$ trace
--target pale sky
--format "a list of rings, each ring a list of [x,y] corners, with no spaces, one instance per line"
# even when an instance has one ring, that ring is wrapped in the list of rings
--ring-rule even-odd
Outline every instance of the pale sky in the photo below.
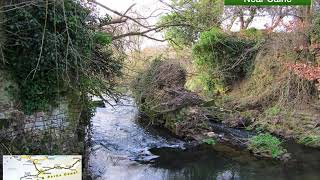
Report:
[[[138,11],[141,15],[146,16],[148,16],[157,9],[160,9],[153,14],[155,15],[160,13],[164,14],[169,11],[165,10],[166,7],[158,0],[97,0],[98,2],[107,6],[119,12],[125,12],[132,4],[136,4],[133,8],[133,9]],[[159,42],[144,38],[143,41],[141,48],[150,47],[152,47],[160,45],[164,45],[168,43]],[[155,24],[157,22],[158,18],[151,18],[147,21],[151,24]],[[101,8],[99,9],[101,14],[105,14],[107,12],[105,9]],[[156,33],[158,34],[152,35],[155,37],[162,39],[162,34]],[[109,13],[110,15],[114,15],[115,14]]]
[[[111,8],[121,12],[125,11],[130,5],[135,4],[136,4],[135,8],[139,7],[139,9],[143,9],[147,11],[151,11],[151,10],[156,8],[156,7],[161,5],[162,4],[158,1],[160,0],[96,0],[99,2],[106,5]]]

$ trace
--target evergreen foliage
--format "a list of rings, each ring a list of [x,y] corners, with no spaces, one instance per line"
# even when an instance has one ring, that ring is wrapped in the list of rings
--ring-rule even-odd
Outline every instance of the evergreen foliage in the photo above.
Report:
[[[211,30],[207,31],[201,33],[200,38],[194,46],[193,49],[194,61],[197,67],[200,74],[200,78],[204,87],[208,91],[214,91],[221,87],[223,88],[231,85],[237,81],[242,79],[246,77],[251,71],[254,58],[256,54],[257,49],[255,47],[256,43],[255,41],[237,37],[238,36],[229,35],[225,33],[221,30],[217,28],[212,28]]]
[[[114,78],[120,74],[121,62],[116,59],[112,56],[112,51],[106,46],[111,43],[111,37],[103,33],[95,31],[87,27],[87,19],[91,11],[77,1],[71,0],[65,0],[45,1],[37,1],[36,5],[30,5],[22,8],[12,9],[5,12],[6,20],[3,26],[7,38],[4,49],[5,61],[4,68],[10,72],[18,86],[19,91],[14,95],[22,104],[24,110],[29,113],[39,110],[45,110],[56,103],[59,98],[68,95],[86,101],[88,93],[96,95],[109,91],[113,88],[114,82]]]

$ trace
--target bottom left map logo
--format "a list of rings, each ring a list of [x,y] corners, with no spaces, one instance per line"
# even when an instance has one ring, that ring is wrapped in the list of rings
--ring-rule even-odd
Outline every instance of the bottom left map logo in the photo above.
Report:
[[[3,155],[3,180],[42,180],[46,179],[55,180],[82,180],[82,155]]]

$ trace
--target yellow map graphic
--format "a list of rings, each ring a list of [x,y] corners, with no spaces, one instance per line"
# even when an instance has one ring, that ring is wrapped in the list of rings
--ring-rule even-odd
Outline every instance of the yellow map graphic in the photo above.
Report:
[[[4,155],[3,158],[3,180],[42,180],[46,179],[55,180],[82,180],[82,156],[76,155],[55,155],[51,156],[43,155]]]

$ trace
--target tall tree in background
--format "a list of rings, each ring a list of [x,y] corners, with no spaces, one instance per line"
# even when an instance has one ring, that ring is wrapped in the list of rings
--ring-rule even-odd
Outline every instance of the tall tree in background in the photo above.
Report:
[[[172,0],[170,4],[166,4],[172,9],[171,13],[161,17],[159,24],[164,24],[172,22],[179,22],[185,24],[185,26],[179,27],[168,27],[165,31],[165,37],[172,40],[173,45],[184,46],[191,46],[195,41],[198,37],[200,32],[208,30],[212,27],[220,26],[222,19],[221,19],[223,11],[223,0],[195,0],[197,1],[189,0]]]

